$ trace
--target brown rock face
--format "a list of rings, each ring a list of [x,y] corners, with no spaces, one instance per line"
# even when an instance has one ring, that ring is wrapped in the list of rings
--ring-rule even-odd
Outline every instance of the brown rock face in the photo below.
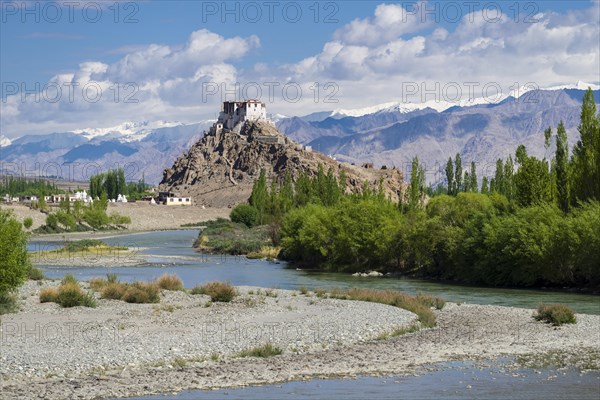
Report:
[[[338,177],[341,170],[345,170],[348,190],[361,191],[366,180],[372,189],[377,189],[382,179],[384,189],[396,201],[403,185],[402,173],[395,169],[387,169],[375,170],[340,162],[317,152],[309,151],[285,136],[269,123],[248,121],[244,123],[239,133],[231,131],[223,132],[212,129],[186,153],[177,159],[172,167],[165,170],[158,190],[178,192],[182,195],[191,196],[196,204],[214,207],[233,206],[248,200],[253,184],[260,174],[261,169],[265,169],[269,179],[276,178],[280,183],[288,170],[294,181],[303,171],[314,177],[317,173],[319,164],[322,164],[325,172],[331,168]]]

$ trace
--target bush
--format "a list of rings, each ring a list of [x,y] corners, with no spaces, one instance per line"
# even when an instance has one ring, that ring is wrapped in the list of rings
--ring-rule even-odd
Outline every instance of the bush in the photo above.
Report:
[[[576,324],[576,318],[574,313],[572,309],[565,305],[561,304],[549,304],[551,305],[540,304],[537,310],[537,314],[533,317],[538,321],[543,321],[547,323],[551,323],[555,326],[559,326],[565,324]]]
[[[26,217],[23,222],[23,226],[27,229],[30,229],[32,227],[33,223],[33,219],[30,217]]]
[[[272,343],[267,343],[267,344],[250,349],[244,350],[237,354],[240,357],[256,357],[265,358],[282,354],[283,350],[280,348],[271,344]]]
[[[92,308],[96,307],[96,302],[93,296],[87,293],[84,293],[78,283],[67,282],[60,285],[58,290],[58,294],[55,301],[63,307],[67,308],[79,306],[92,307]]]
[[[156,283],[160,289],[169,290],[175,291],[183,289],[183,284],[180,278],[175,275],[164,274],[157,279]]]
[[[193,288],[191,292],[193,294],[204,294],[210,296],[213,302],[230,302],[237,294],[235,288],[228,283],[224,282],[211,282],[204,285]]]
[[[123,297],[127,289],[126,285],[114,282],[112,283],[107,283],[101,290],[101,298],[106,299],[121,300]]]
[[[52,302],[56,302],[57,300],[58,294],[58,290],[54,288],[45,288],[40,291],[39,297],[40,303]]]
[[[78,284],[78,282],[74,275],[69,273],[64,276],[61,282],[61,285],[70,284]]]
[[[23,229],[21,223],[14,218],[12,212],[0,209],[0,260],[1,264],[0,271],[0,294],[4,299],[12,291],[25,282],[28,276],[31,266],[27,249],[27,234]]]
[[[122,300],[129,303],[158,303],[160,300],[160,295],[159,297],[160,289],[156,284],[150,283],[135,282],[127,286],[126,290],[121,299]]]
[[[72,252],[85,251],[92,247],[105,246],[107,245],[103,241],[95,239],[84,239],[82,240],[69,242],[64,245],[63,251]]]
[[[257,218],[258,214],[258,210],[254,207],[250,205],[246,204],[240,204],[233,208],[230,214],[230,218],[232,222],[241,223],[249,227],[253,227],[256,223]]]
[[[34,267],[29,268],[28,277],[31,280],[37,280],[35,281],[46,279],[46,278],[42,270],[38,268]]]
[[[11,313],[18,311],[19,307],[19,304],[16,293],[9,293],[1,294],[0,292],[0,315]]]

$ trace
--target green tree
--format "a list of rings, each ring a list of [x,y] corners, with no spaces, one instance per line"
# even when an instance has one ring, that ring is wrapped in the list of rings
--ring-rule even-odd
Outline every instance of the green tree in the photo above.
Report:
[[[52,229],[57,229],[58,227],[58,220],[56,214],[52,213],[51,213],[47,215],[45,225],[46,225]]]
[[[0,296],[3,297],[25,282],[31,266],[27,250],[27,234],[22,228],[21,223],[17,221],[11,211],[4,210],[0,209]]]
[[[498,159],[496,163],[496,167],[494,181],[494,191],[501,194],[505,195],[504,174],[504,164],[502,159]]]
[[[478,192],[478,183],[477,179],[476,166],[475,162],[472,161],[471,163],[470,182],[470,186],[469,190],[472,192]]]
[[[232,222],[241,223],[249,227],[253,227],[256,223],[258,214],[257,208],[247,204],[240,204],[233,208],[230,214],[230,218]]]
[[[596,106],[592,89],[589,87],[584,96],[582,105],[578,130],[580,134],[580,139],[575,145],[571,162],[572,166],[572,193],[571,200],[573,204],[590,199],[600,200],[600,119],[596,113]]]
[[[425,186],[425,175],[423,167],[419,163],[418,157],[414,157],[412,162],[411,175],[411,179],[409,187],[409,202],[408,206],[410,210],[415,210],[421,208],[424,194]]]
[[[562,121],[561,120],[557,128],[556,149],[555,159],[556,167],[556,183],[558,198],[558,203],[561,210],[568,213],[570,202],[570,194],[568,176],[568,146],[566,130]]]
[[[454,170],[453,161],[451,157],[449,157],[445,170],[447,182],[447,191],[448,195],[453,195],[455,194],[454,183]]]
[[[516,155],[519,168],[514,178],[516,191],[515,197],[518,205],[522,207],[527,207],[533,205],[540,205],[551,201],[551,192],[550,194],[551,181],[547,161],[538,159],[532,156],[528,156],[525,146],[519,145]]]
[[[255,181],[249,201],[250,205],[254,206],[258,212],[257,220],[257,224],[261,225],[266,222],[266,218],[268,195],[267,185],[266,178],[266,173],[264,169],[261,169],[259,177],[257,181]]]
[[[489,189],[488,180],[487,176],[484,176],[482,180],[481,193],[486,195],[489,194]]]
[[[41,194],[39,195],[38,206],[40,210],[40,211],[44,212],[48,210],[48,207],[43,194]]]
[[[284,214],[288,212],[293,207],[294,203],[294,191],[292,179],[290,172],[286,170],[284,177],[283,184],[280,191],[279,196],[279,200],[281,209]]]
[[[503,186],[501,194],[503,194],[509,201],[513,199],[514,194],[515,190],[514,185],[515,185],[513,177],[514,177],[514,164],[513,159],[510,154],[508,158],[504,164],[503,181]]]
[[[454,188],[454,194],[458,194],[457,193],[462,190],[463,186],[462,177],[463,179],[462,163],[461,158],[459,153],[457,153],[455,159],[455,167]]]

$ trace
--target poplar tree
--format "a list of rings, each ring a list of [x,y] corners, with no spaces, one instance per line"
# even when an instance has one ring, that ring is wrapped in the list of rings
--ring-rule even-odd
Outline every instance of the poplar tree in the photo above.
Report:
[[[462,163],[459,152],[458,154],[457,152],[455,159],[455,173],[454,186],[453,186],[455,189],[454,194],[456,194],[460,191],[462,190],[462,173],[463,175],[462,167]]]
[[[476,170],[476,166],[475,162],[471,161],[470,184],[470,191],[473,192],[478,192],[478,186]]]
[[[454,170],[453,161],[451,157],[449,157],[446,167],[445,171],[447,180],[447,191],[448,195],[453,195],[455,194],[454,183]]]
[[[557,128],[556,149],[555,161],[556,179],[556,183],[558,198],[559,207],[565,212],[569,211],[570,195],[568,177],[568,147],[566,130],[562,121],[561,120]]]

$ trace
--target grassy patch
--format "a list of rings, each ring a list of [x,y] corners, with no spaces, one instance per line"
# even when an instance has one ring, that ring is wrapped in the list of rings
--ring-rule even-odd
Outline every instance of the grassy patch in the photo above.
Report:
[[[334,289],[329,292],[329,297],[340,299],[365,301],[385,304],[395,306],[412,312],[417,314],[419,321],[423,327],[429,328],[436,326],[436,319],[435,315],[431,309],[431,301],[428,296],[413,296],[399,292],[390,290],[361,289],[357,288],[346,290]],[[320,291],[316,290],[317,296],[319,296]]]
[[[53,302],[58,304],[65,308],[80,306],[95,308],[97,305],[96,300],[91,293],[84,292],[77,281],[72,275],[68,274],[65,277],[58,288],[45,288],[40,291],[39,297],[40,303],[49,302]]]
[[[260,252],[264,246],[271,246],[271,241],[267,226],[260,226],[249,228],[245,225],[240,223],[235,223],[223,218],[220,218],[215,221],[209,221],[205,223],[206,228],[201,231],[199,237],[194,244],[194,247],[202,251],[220,254],[242,255]]]
[[[99,278],[95,278],[90,281],[90,287],[95,290],[100,292],[101,298],[105,299],[120,300],[130,303],[136,303],[140,304],[151,303],[160,303],[160,290],[183,290],[183,284],[180,278],[175,275],[171,275],[165,274],[153,282],[142,282],[138,281],[130,283],[120,282],[117,278],[116,274],[108,274],[106,279]]]
[[[168,274],[164,274],[156,280],[156,283],[160,289],[175,291],[182,290],[183,288],[183,284],[180,278],[173,274],[172,275]]]
[[[250,259],[262,259],[273,260],[277,258],[281,250],[281,247],[267,246],[263,246],[259,251],[253,252],[247,254],[246,257]]]
[[[207,295],[211,297],[211,301],[216,302],[230,302],[236,295],[237,297],[237,292],[233,286],[226,282],[210,282],[204,285],[197,286],[191,290],[191,294],[203,294]]]
[[[7,293],[3,294],[0,294],[0,315],[17,312],[19,309],[19,305],[18,298],[16,293]]]
[[[77,256],[89,256],[87,255],[99,256],[125,253],[129,252],[129,248],[121,246],[111,246],[100,240],[92,239],[86,239],[82,240],[66,242],[64,246],[53,250],[46,250],[31,252],[32,255],[42,259],[46,258],[53,259]]]
[[[444,299],[438,297],[434,297],[429,295],[418,292],[416,296],[416,299],[420,302],[424,304],[429,305],[429,307],[433,307],[437,309],[438,310],[442,310],[446,303]]]
[[[28,272],[28,279],[38,281],[46,279],[45,275],[44,274],[41,269],[35,267],[31,267]]]
[[[563,304],[540,304],[537,310],[537,314],[532,317],[538,321],[543,321],[547,323],[550,323],[555,326],[559,326],[565,324],[576,324],[576,319],[575,314],[572,309],[567,306]]]
[[[411,325],[403,327],[399,327],[394,329],[393,330],[388,332],[384,332],[375,338],[377,340],[385,340],[389,339],[393,337],[401,336],[406,334],[411,333],[417,332],[420,328],[421,327],[417,324],[411,324]]]
[[[274,356],[282,354],[284,352],[281,348],[270,343],[268,343],[261,346],[256,347],[244,350],[238,353],[238,357],[256,357],[265,358]]]
[[[160,300],[160,290],[158,286],[153,283],[136,282],[129,284],[121,284],[126,286],[126,290],[121,299],[122,300],[129,303],[136,303],[140,304],[153,303],[158,303]]]

